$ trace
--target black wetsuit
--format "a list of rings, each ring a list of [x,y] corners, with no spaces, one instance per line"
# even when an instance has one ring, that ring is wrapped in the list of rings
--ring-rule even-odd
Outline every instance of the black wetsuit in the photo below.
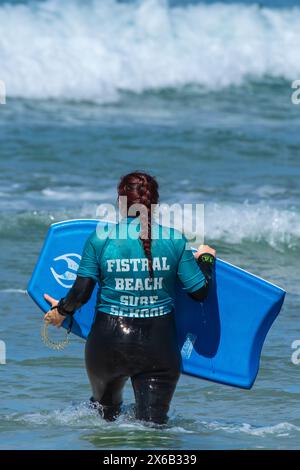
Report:
[[[161,424],[165,423],[170,402],[172,397],[180,374],[181,364],[181,357],[176,338],[174,316],[170,314],[155,318],[138,318],[116,317],[104,313],[97,316],[86,344],[85,356],[88,375],[92,386],[94,400],[102,404],[105,419],[111,419],[119,414],[122,401],[122,390],[126,380],[130,377],[134,391],[136,403],[136,419],[155,422]]]
[[[122,402],[122,392],[127,379],[131,379],[136,401],[136,418],[160,424],[166,423],[170,403],[180,375],[181,365],[181,356],[177,341],[174,312],[159,317],[143,318],[134,318],[115,316],[102,312],[98,312],[86,343],[85,355],[86,367],[93,393],[91,401],[99,410],[104,418],[108,420],[113,420],[119,415]],[[59,311],[63,314],[71,314],[89,300],[95,285],[95,280],[78,276],[73,286],[66,297],[59,302]],[[201,289],[189,294],[195,300],[202,301],[206,298],[213,273],[214,259],[211,255],[201,255],[197,261],[205,277],[206,282]]]

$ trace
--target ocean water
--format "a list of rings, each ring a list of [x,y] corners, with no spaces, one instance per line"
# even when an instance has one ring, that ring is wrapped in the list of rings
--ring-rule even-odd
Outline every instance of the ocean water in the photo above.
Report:
[[[227,2],[198,2],[147,0],[139,2],[49,0],[42,2],[0,1],[0,79],[6,83],[7,105],[0,105],[0,305],[0,339],[6,343],[7,363],[0,366],[0,449],[268,449],[300,448],[299,378],[300,367],[291,363],[292,342],[300,338],[299,309],[300,197],[300,107],[291,103],[291,82],[300,78],[300,1]],[[133,396],[130,387],[126,387],[124,413],[114,424],[105,423],[87,407],[90,390],[83,363],[84,342],[74,337],[64,352],[54,352],[44,346],[40,338],[41,314],[26,294],[26,287],[48,227],[52,222],[72,218],[94,217],[98,203],[116,201],[116,183],[121,175],[135,169],[143,169],[156,175],[161,186],[161,199],[166,202],[196,202],[205,204],[205,240],[217,249],[219,256],[283,287],[287,292],[285,304],[264,345],[259,375],[252,390],[245,391],[182,376],[173,401],[168,429],[156,429],[135,421],[132,412]]]

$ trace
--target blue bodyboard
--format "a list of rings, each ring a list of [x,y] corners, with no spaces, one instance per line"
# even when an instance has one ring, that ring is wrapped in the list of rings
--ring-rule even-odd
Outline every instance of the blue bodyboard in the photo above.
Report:
[[[272,324],[279,313],[284,300],[285,291],[278,287],[258,277],[217,258],[214,280],[207,299],[202,303],[189,298],[178,282],[175,314],[179,347],[182,355],[182,372],[187,374],[225,384],[248,389],[252,387],[258,372],[261,352],[264,340]],[[28,293],[44,313],[49,310],[49,305],[42,295],[46,293],[58,299],[65,296],[75,279],[85,241],[100,222],[96,220],[71,220],[51,225],[32,276],[28,286]],[[89,302],[75,313],[72,332],[83,338],[87,337],[94,320],[97,288],[95,289]],[[68,319],[63,326],[68,327]]]

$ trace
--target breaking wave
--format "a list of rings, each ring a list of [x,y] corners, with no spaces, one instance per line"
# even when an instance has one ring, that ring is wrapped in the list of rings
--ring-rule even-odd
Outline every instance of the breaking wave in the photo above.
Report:
[[[96,101],[103,102],[118,100],[120,91],[139,93],[148,90],[183,87],[191,84],[210,89],[217,89],[231,85],[241,85],[248,79],[259,80],[266,76],[278,79],[296,80],[300,75],[300,65],[297,45],[300,41],[300,7],[277,9],[263,8],[258,5],[224,4],[202,4],[170,7],[166,0],[142,0],[129,3],[119,3],[114,0],[88,0],[84,2],[77,0],[47,0],[39,3],[33,1],[26,4],[5,4],[0,7],[0,79],[5,81],[7,96],[42,99],[47,98]]]

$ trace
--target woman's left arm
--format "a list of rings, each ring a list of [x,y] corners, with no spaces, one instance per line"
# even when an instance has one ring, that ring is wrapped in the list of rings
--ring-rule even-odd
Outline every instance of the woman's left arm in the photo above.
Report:
[[[210,286],[211,286],[213,275],[215,260],[215,256],[210,253],[203,253],[196,257],[197,262],[205,278],[205,283],[203,287],[198,290],[193,292],[188,295],[194,299],[194,300],[203,301],[207,298]]]

